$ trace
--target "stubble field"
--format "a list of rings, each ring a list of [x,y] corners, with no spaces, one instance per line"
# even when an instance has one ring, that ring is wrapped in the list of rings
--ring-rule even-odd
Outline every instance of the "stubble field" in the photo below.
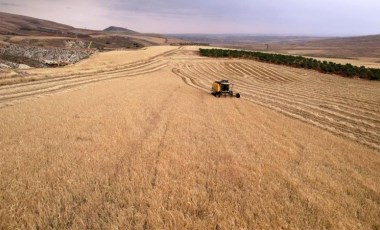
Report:
[[[380,154],[380,83],[344,78],[310,71],[256,62],[231,59],[211,59],[198,57],[193,47],[155,47],[139,51],[117,51],[97,55],[76,65],[58,69],[44,69],[28,70],[24,77],[0,77],[0,119],[0,228],[34,228],[113,229],[117,228],[156,229],[237,229],[278,228],[321,229],[325,228],[380,229]],[[242,98],[214,98],[209,93],[211,82],[223,78],[229,79],[242,94]]]

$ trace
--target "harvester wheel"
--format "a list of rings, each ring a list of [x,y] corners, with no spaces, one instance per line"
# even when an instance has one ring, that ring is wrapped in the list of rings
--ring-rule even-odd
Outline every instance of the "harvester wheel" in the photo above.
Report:
[[[236,98],[240,98],[240,93],[237,93],[236,96]]]

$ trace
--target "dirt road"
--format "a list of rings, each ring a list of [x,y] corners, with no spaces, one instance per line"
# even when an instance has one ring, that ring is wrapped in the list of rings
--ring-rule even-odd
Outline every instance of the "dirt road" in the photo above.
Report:
[[[38,228],[109,229],[113,228],[162,229],[235,229],[280,228],[319,229],[328,228],[375,229],[380,227],[380,199],[379,110],[380,96],[378,83],[335,77],[312,72],[248,61],[208,59],[197,57],[192,48],[166,47],[128,59],[129,54],[118,53],[114,64],[100,56],[79,65],[56,70],[33,70],[34,78],[42,77],[37,81],[0,87],[0,228]],[[236,83],[236,90],[241,91],[244,98],[214,98],[208,94],[209,83],[222,77],[227,77]],[[105,64],[98,69],[89,68],[91,61]],[[43,79],[47,71],[55,77]]]

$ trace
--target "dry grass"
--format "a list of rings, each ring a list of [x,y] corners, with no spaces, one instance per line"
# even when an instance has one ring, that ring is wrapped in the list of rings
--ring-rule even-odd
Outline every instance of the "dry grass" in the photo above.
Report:
[[[199,58],[190,50],[162,50],[160,56],[153,52],[145,62],[140,61],[123,66],[116,71],[108,73],[114,80],[105,81],[108,69],[114,68],[118,63],[103,64],[106,72],[92,73],[92,78],[103,82],[78,84],[68,79],[60,79],[55,83],[43,80],[19,86],[0,88],[0,105],[14,105],[0,108],[0,229],[26,228],[55,229],[116,229],[213,229],[320,229],[327,228],[366,229],[379,229],[380,201],[380,159],[379,152],[350,139],[338,136],[259,105],[262,101],[244,87],[259,84],[256,74],[240,74],[246,69],[230,70],[230,76],[244,93],[242,101],[232,98],[216,99],[201,89],[210,79],[205,76],[222,77],[229,62],[234,69],[250,65],[262,71],[276,71],[273,66],[257,63],[228,61],[224,66],[217,60]],[[366,98],[359,90],[367,87],[372,89],[371,82],[332,77],[280,67],[278,78],[296,80],[293,86],[300,86],[302,78],[313,79],[308,86],[320,80],[318,88],[336,87],[339,98],[346,98],[350,104],[355,97],[366,103],[378,103],[379,91],[372,90],[373,98]],[[271,75],[273,80],[259,86],[271,93],[271,85],[292,86],[292,82],[278,81]],[[339,87],[344,83],[350,85],[353,96],[341,92]],[[202,70],[204,75],[193,73],[193,82],[185,73]],[[91,59],[98,63],[106,61],[99,55]],[[78,80],[90,80],[89,76],[78,74]],[[171,71],[179,68],[182,79]],[[362,110],[359,103],[349,106],[358,110]],[[37,75],[47,70],[35,70]],[[372,116],[379,116],[379,112],[371,112]],[[80,71],[79,65],[70,70]],[[298,106],[307,110],[307,104]],[[284,97],[285,91],[277,91]],[[75,72],[66,74],[75,77]],[[82,67],[91,66],[90,62]],[[262,73],[263,79],[268,75]]]
[[[66,80],[70,79],[77,82],[79,78],[88,77],[99,79],[99,74],[102,74],[101,78],[107,77],[116,72],[122,75],[125,71],[136,70],[144,70],[145,65],[154,64],[158,64],[159,61],[156,57],[175,50],[175,47],[165,46],[150,47],[152,48],[126,52],[127,51],[114,51],[94,54],[91,59],[85,59],[74,65],[71,65],[59,68],[32,69],[25,72],[26,74],[11,75],[6,72],[0,72],[0,85],[10,85],[18,83],[24,83],[37,80],[43,80],[49,77],[48,81],[54,81],[56,86],[62,86],[62,80]],[[30,85],[28,84],[24,85],[23,86]]]

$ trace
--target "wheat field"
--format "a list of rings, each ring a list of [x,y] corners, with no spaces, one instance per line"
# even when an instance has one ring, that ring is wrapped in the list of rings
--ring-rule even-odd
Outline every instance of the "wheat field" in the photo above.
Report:
[[[98,54],[76,65],[55,69],[30,69],[25,76],[0,78],[0,149],[0,229],[240,229],[380,229],[380,137],[380,82],[350,79],[309,71],[245,60],[203,58],[198,56],[194,47],[153,47],[138,51],[118,51]],[[235,91],[241,92],[242,98],[214,98],[209,92],[212,81],[228,78],[235,86]]]

